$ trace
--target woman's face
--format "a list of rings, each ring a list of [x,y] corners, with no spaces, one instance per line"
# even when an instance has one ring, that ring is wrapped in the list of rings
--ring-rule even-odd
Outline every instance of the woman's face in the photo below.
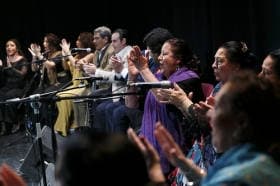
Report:
[[[17,49],[16,44],[12,41],[8,41],[6,44],[6,50],[7,56],[13,56],[17,53]]]
[[[50,49],[48,39],[47,37],[44,37],[43,45],[44,47],[44,51],[49,51]]]
[[[220,82],[224,83],[228,80],[229,76],[235,72],[235,71],[239,69],[238,65],[234,64],[230,62],[229,61],[226,56],[226,49],[222,48],[219,48],[216,53],[215,56],[214,63],[213,61],[212,67],[214,71],[214,75],[215,75],[217,81],[222,81]]]
[[[76,41],[76,46],[79,48],[83,48],[83,46],[81,44],[80,38],[81,39],[79,35]]]
[[[172,49],[172,46],[168,43],[164,43],[162,47],[161,53],[158,59],[160,63],[160,68],[162,72],[167,78],[175,72],[177,67],[180,62],[179,60],[175,58],[171,49]]]
[[[209,122],[211,127],[212,143],[215,148],[216,152],[220,153],[225,151],[232,146],[232,139],[233,133],[235,130],[235,126],[234,117],[232,117],[230,110],[229,103],[225,103],[221,102],[220,98],[229,91],[230,91],[228,84],[225,84],[217,94],[215,97],[216,102],[215,103],[215,107],[212,109],[208,110],[207,115],[209,118]]]
[[[267,79],[272,82],[277,83],[279,82],[279,79],[274,70],[274,63],[275,63],[273,59],[268,55],[264,60],[262,64],[262,70],[259,74],[259,78],[260,77]]]

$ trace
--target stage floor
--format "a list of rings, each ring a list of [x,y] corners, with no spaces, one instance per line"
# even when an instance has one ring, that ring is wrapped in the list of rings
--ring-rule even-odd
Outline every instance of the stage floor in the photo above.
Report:
[[[0,164],[5,163],[12,167],[15,170],[23,177],[29,186],[35,186],[39,185],[42,177],[40,173],[42,173],[41,165],[38,157],[40,157],[38,147],[34,145],[35,141],[35,137],[30,136],[24,131],[20,131],[20,132],[13,134],[8,135],[0,136]],[[45,145],[44,148],[45,151]]]

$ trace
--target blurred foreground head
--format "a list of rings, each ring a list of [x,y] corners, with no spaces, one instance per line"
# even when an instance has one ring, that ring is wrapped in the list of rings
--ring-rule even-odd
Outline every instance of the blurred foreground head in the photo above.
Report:
[[[90,130],[86,130],[72,136],[68,139],[59,156],[56,166],[56,180],[58,185],[65,186],[92,185],[97,185],[97,183],[101,183],[100,185],[144,185],[149,181],[148,177],[147,170],[144,158],[142,154],[136,146],[129,141],[125,135],[117,134],[110,134],[98,133]]]

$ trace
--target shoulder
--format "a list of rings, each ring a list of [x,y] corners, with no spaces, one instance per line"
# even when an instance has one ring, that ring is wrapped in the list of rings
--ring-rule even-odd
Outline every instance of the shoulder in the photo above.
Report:
[[[114,49],[111,44],[110,44],[107,49],[105,53],[109,54],[107,55],[112,55],[114,53]]]
[[[210,178],[205,180],[205,185],[219,185],[227,183],[241,184],[256,185],[277,185],[276,183],[280,184],[280,166],[275,162],[267,155],[261,154],[255,153],[257,154],[252,154],[250,158],[248,157],[243,162],[241,157],[240,161],[234,161],[226,163],[221,167],[215,169],[213,165],[214,170],[215,174],[211,174]]]

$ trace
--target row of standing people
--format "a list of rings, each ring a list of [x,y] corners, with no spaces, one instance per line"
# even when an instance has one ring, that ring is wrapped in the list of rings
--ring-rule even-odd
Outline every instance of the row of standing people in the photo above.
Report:
[[[6,58],[0,61],[0,102],[1,100],[0,109],[0,135],[4,135],[7,131],[7,130],[11,130],[12,133],[17,131],[19,127],[21,121],[17,118],[17,110],[21,110],[23,108],[15,104],[4,104],[6,100],[21,97],[25,94],[25,89],[24,89],[27,84],[28,74],[30,71],[30,66],[21,49],[20,43],[15,39],[11,39],[6,42]]]

